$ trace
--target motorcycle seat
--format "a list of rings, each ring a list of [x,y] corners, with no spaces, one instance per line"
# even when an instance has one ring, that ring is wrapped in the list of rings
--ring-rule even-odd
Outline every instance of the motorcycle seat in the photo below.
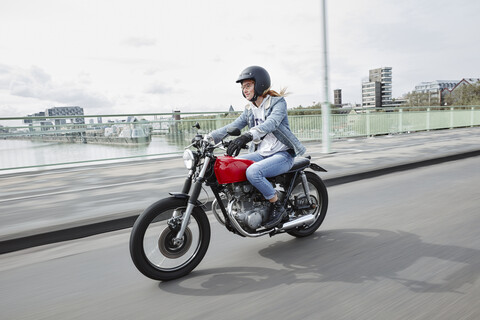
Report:
[[[287,172],[293,172],[305,169],[306,168],[310,165],[310,159],[302,157],[296,157],[294,161],[294,163],[290,170]]]

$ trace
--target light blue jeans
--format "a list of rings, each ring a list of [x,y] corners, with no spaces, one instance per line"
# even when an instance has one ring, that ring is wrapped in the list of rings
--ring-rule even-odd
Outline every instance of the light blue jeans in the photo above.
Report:
[[[288,151],[281,151],[267,157],[262,156],[257,152],[255,152],[240,156],[239,158],[251,160],[255,162],[255,163],[248,167],[246,171],[246,175],[248,180],[254,187],[258,189],[267,200],[271,199],[275,196],[276,192],[271,183],[266,179],[268,178],[277,176],[288,171],[293,166],[294,158]]]

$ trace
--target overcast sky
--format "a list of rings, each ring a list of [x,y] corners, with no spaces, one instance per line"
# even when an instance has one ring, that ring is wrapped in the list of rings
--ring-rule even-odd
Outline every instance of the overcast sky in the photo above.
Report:
[[[250,65],[262,65],[271,73],[273,90],[288,86],[288,107],[310,105],[323,99],[322,37],[320,0],[287,1],[283,0],[202,1],[198,0],[93,0],[0,0],[0,116],[22,116],[56,106],[82,106],[86,114],[170,112],[175,109],[183,111],[225,111],[232,105],[237,111],[242,108],[245,101],[235,80],[242,69]],[[368,69],[386,66],[393,67],[393,96],[398,97],[410,91],[421,81],[442,80],[459,80],[465,77],[480,77],[479,1],[471,0],[444,1],[440,0],[338,0],[327,2],[330,99],[334,88],[342,88],[344,102],[361,103],[361,81],[368,77]]]

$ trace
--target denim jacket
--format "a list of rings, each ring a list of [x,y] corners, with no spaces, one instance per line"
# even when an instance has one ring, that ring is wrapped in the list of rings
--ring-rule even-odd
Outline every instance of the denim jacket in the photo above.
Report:
[[[253,113],[251,109],[253,107],[250,103],[246,106],[242,114],[230,124],[214,131],[209,134],[214,140],[216,144],[227,135],[227,128],[235,127],[241,130],[247,125],[253,136],[253,143],[250,145],[249,152],[253,152],[255,149],[255,144],[261,143],[261,138],[267,134],[272,132],[278,140],[293,150],[296,155],[301,155],[305,153],[306,149],[291,131],[289,126],[286,101],[283,97],[271,97],[269,96],[265,102],[265,122],[256,126],[255,125]]]

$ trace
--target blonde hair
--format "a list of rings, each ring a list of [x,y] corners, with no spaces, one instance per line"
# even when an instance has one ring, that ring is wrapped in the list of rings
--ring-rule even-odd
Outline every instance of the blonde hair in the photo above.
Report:
[[[287,92],[287,88],[285,87],[280,90],[280,93],[277,92],[273,90],[269,89],[266,90],[261,96],[265,98],[268,95],[276,97],[285,97],[291,93]]]

